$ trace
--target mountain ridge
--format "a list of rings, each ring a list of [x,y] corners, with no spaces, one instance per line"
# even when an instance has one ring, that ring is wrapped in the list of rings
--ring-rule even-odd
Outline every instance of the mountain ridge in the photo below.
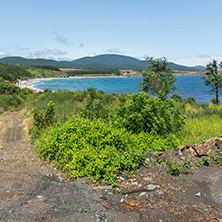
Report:
[[[30,59],[18,56],[5,57],[0,59],[0,63],[7,63],[15,65],[19,64],[24,65],[49,66],[53,66],[61,68],[99,68],[97,69],[104,68],[129,69],[136,70],[147,70],[148,67],[150,63],[148,61],[144,60],[140,60],[133,57],[121,55],[111,54],[101,54],[103,55],[92,56],[94,57],[89,57],[89,56],[70,61],[55,61],[57,60],[38,58],[34,59]],[[181,71],[197,71],[204,70],[204,67],[200,66],[196,66],[192,67],[180,65],[176,64],[177,63],[168,62],[168,65],[171,69]]]

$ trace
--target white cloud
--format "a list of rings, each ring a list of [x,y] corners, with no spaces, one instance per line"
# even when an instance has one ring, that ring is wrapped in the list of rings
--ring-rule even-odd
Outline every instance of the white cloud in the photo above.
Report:
[[[108,53],[117,53],[117,54],[121,53],[120,49],[113,47],[107,50]]]
[[[170,60],[170,59],[167,61],[173,62],[177,64],[188,66],[195,66],[200,65],[205,66],[214,59],[218,61],[218,62],[222,61],[222,55],[210,56],[212,55],[205,54],[201,54],[195,57],[189,57],[179,58],[175,58]]]
[[[33,53],[30,54],[33,56],[39,57],[54,56],[59,56],[67,54],[68,53],[59,49],[42,49],[44,50],[39,50]]]
[[[17,47],[19,50],[26,51],[30,51],[30,48],[26,47],[23,47],[19,45],[17,45]]]
[[[209,58],[207,59],[212,59],[210,55],[206,54],[199,54],[198,57],[202,59]]]
[[[4,57],[9,56],[9,54],[3,51],[0,51],[0,57]]]
[[[63,44],[69,46],[71,45],[69,41],[68,42],[68,38],[63,35],[59,34],[59,33],[55,31],[51,33],[55,36],[56,41],[60,43],[61,44]]]

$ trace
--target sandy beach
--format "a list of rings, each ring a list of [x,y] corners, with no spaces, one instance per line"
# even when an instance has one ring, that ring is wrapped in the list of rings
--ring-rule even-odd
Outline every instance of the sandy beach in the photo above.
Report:
[[[16,84],[16,86],[22,88],[26,88],[30,89],[34,92],[36,93],[41,92],[45,91],[44,90],[32,87],[33,86],[29,86],[34,82],[39,81],[47,81],[55,79],[65,79],[63,78],[52,77],[48,78],[39,78],[23,80],[24,81],[19,80]],[[72,76],[67,79],[89,78],[112,78],[110,77],[114,78],[118,78],[129,77],[127,76],[91,76],[77,77]]]

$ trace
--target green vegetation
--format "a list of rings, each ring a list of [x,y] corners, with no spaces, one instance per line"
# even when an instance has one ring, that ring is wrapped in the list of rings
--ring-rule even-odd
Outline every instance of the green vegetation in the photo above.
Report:
[[[219,100],[218,95],[219,97],[219,91],[221,87],[222,89],[222,76],[221,72],[222,66],[222,61],[219,65],[216,60],[213,60],[213,61],[208,64],[207,64],[206,68],[206,72],[202,78],[203,81],[206,86],[210,86],[212,88],[211,92],[215,93],[215,102],[213,103],[219,104]]]
[[[0,77],[1,77],[6,80],[13,81],[17,81],[15,80],[20,79],[31,78],[31,73],[26,70],[23,66],[19,65],[15,66],[10,64],[4,64],[0,63]]]
[[[175,76],[173,76],[171,69],[167,66],[167,62],[166,58],[155,59],[151,57],[152,58],[148,58],[148,61],[152,64],[148,67],[148,71],[143,71],[142,76],[143,74],[143,80],[140,84],[140,90],[151,94],[155,96],[160,94],[161,92],[164,96],[165,95],[169,94],[171,90],[175,90],[177,88],[173,85],[177,80]]]
[[[79,59],[78,59],[71,61],[59,61],[43,59],[28,59],[20,57],[10,57],[2,58],[0,59],[0,63],[7,63],[15,65],[20,64],[24,65],[45,66],[51,66],[59,68],[65,67],[63,68],[71,68],[76,67],[74,68],[91,69],[105,69],[109,68],[114,69],[119,69],[142,70],[147,70],[147,69],[150,64],[143,60],[139,60],[135,58],[127,56],[120,55],[116,55],[106,54],[104,55],[100,55],[92,57],[86,57]],[[174,70],[187,71],[197,71],[201,68],[202,69],[205,67],[190,67],[179,65],[169,62],[168,64],[170,68]]]
[[[176,148],[183,144],[191,144],[198,143],[213,137],[222,135],[222,106],[213,101],[210,105],[196,103],[194,98],[190,97],[183,100],[179,94],[173,94],[170,100],[165,96],[173,86],[174,81],[171,77],[171,73],[166,66],[166,59],[163,60],[152,60],[152,65],[148,72],[152,73],[156,72],[160,78],[154,80],[159,83],[152,89],[157,97],[152,97],[144,92],[137,94],[106,94],[93,88],[83,91],[72,92],[65,90],[59,90],[55,92],[48,90],[38,93],[34,93],[27,89],[20,89],[12,83],[7,83],[4,78],[0,78],[0,112],[16,110],[23,108],[30,114],[32,109],[33,125],[30,131],[30,136],[38,154],[44,160],[54,161],[57,168],[66,173],[69,179],[85,176],[89,177],[93,182],[102,181],[109,184],[115,184],[116,175],[120,172],[126,170],[131,171],[132,175],[143,163],[148,153],[154,151],[165,151]],[[54,75],[59,71],[51,67],[33,67],[20,65],[15,67],[7,64],[3,64],[3,71],[8,70],[19,70],[20,79]],[[173,159],[167,159],[163,156],[157,156],[153,162],[167,166],[170,174],[177,175],[191,171],[194,166],[192,160],[186,157],[182,163]],[[213,158],[204,157],[200,159],[199,165],[208,165]],[[218,165],[222,165],[222,157],[218,154],[214,159]],[[24,75],[20,74],[20,70],[25,70]],[[16,74],[11,79],[16,81]]]
[[[79,76],[86,75],[90,74],[90,75],[94,74],[101,75],[107,74],[111,75],[111,74],[119,76],[120,75],[120,71],[117,69],[80,69],[82,70],[77,70],[67,71],[67,74],[70,76]]]
[[[183,126],[185,117],[181,113],[181,112],[174,102],[175,101],[167,99],[161,96],[157,97],[150,97],[149,94],[142,93],[140,94],[133,94],[127,99],[126,103],[122,104],[118,110],[116,119],[120,127],[125,127],[126,129],[135,133],[143,132],[152,133],[166,137],[180,130],[181,127]]]
[[[31,95],[32,93],[32,91],[27,89],[21,89],[17,87],[12,83],[6,82],[1,76],[0,78],[0,113],[7,111],[20,110],[24,105],[26,96],[29,94]]]

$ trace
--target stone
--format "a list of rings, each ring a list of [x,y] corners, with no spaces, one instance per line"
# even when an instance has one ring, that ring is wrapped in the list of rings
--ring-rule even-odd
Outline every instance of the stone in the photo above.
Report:
[[[145,192],[141,192],[139,195],[140,197],[145,196],[146,196],[147,193]]]
[[[156,196],[163,195],[164,194],[163,191],[159,190],[155,191],[154,190],[153,195]]]
[[[82,213],[83,213],[83,209],[82,208],[78,208],[77,212]]]
[[[153,179],[149,177],[144,177],[143,180],[147,181],[151,181]]]
[[[195,150],[198,156],[211,156],[211,150],[209,148],[205,148],[200,146],[195,145]]]
[[[147,189],[150,191],[155,190],[157,186],[153,184],[149,184],[148,186],[147,184]]]
[[[123,181],[126,179],[121,176],[118,176],[117,179],[119,179]]]
[[[201,193],[199,192],[195,194],[195,196],[200,197],[201,195]]]
[[[182,156],[182,152],[179,148],[178,153],[181,157]]]
[[[198,204],[198,208],[204,211],[208,212],[210,211],[206,208],[199,205]]]

